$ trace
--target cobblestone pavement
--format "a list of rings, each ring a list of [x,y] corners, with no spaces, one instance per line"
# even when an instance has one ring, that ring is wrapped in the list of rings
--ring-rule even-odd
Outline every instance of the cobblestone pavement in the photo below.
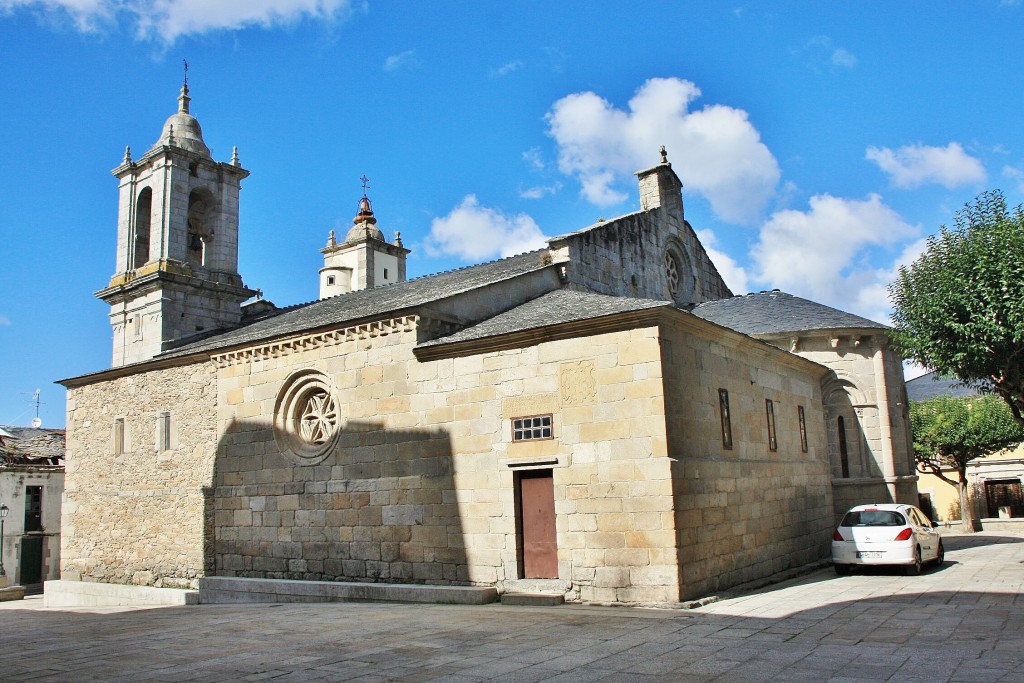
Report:
[[[1024,536],[991,533],[946,537],[947,565],[918,577],[906,577],[894,570],[879,570],[838,578],[829,569],[692,611],[580,606],[545,608],[492,605],[477,607],[342,603],[305,605],[207,605],[138,610],[120,608],[59,610],[42,609],[39,598],[0,604],[0,681],[486,681],[929,681],[1024,681]]]

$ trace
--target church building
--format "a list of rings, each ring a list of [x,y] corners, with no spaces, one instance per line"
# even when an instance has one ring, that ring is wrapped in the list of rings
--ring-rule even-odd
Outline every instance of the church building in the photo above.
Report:
[[[187,85],[155,145],[136,161],[129,152],[113,172],[120,184],[116,272],[97,296],[109,305],[113,336],[112,368],[60,382],[68,388],[66,477],[61,554],[62,580],[156,587],[194,587],[207,577],[494,587],[498,592],[555,591],[571,601],[637,604],[678,603],[827,559],[835,518],[855,502],[918,502],[901,362],[888,343],[886,326],[778,291],[733,296],[685,217],[681,184],[663,148],[658,163],[637,173],[641,210],[564,233],[530,253],[409,280],[402,239],[389,240],[365,191],[347,235],[329,234],[319,275],[320,300],[279,309],[261,298],[238,271],[239,185],[249,174],[235,153],[227,163],[213,160],[190,109]]]

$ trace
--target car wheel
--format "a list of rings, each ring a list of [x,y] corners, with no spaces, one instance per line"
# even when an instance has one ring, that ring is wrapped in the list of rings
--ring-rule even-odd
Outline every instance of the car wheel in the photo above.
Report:
[[[922,566],[921,551],[919,546],[915,548],[914,557],[914,563],[906,567],[906,574],[909,576],[915,576],[921,574]]]
[[[934,563],[935,566],[938,567],[942,566],[944,562],[944,547],[940,539],[938,544],[938,548],[936,557]]]
[[[840,576],[848,575],[851,571],[851,566],[844,564],[834,564],[834,569],[836,574]]]

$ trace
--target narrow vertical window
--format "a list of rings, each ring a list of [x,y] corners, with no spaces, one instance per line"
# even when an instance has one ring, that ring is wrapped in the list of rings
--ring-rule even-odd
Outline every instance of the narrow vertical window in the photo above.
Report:
[[[144,188],[139,195],[136,205],[134,231],[134,260],[131,268],[138,269],[150,260],[150,240],[152,200],[152,189]]]
[[[41,518],[42,514],[42,486],[27,486],[25,490],[25,513],[24,528],[26,532],[41,531],[43,530],[42,522]]]
[[[169,412],[164,412],[159,414],[158,423],[158,450],[165,451],[171,449],[171,416]]]
[[[798,406],[798,417],[801,448],[802,452],[807,453],[808,451],[808,442],[807,435],[805,411],[803,406]]]
[[[720,414],[723,448],[727,450],[731,450],[733,446],[731,427],[731,422],[728,391],[724,389],[719,389]]]
[[[388,270],[389,269],[385,268],[383,270],[383,279],[386,280],[387,280],[388,276]]]
[[[768,433],[768,440],[769,450],[773,452],[777,451],[777,447],[776,428],[773,401],[770,399],[766,399],[766,413]]]
[[[849,478],[850,474],[847,442],[844,418],[839,416],[837,422],[841,470],[842,478]]]
[[[113,439],[113,446],[114,454],[122,454],[125,450],[125,423],[124,418],[116,418],[114,422]]]

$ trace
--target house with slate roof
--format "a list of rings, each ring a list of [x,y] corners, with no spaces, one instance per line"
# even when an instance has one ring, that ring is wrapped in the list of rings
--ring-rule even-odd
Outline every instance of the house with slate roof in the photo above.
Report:
[[[2,562],[3,570],[0,574],[0,589],[6,588],[4,584],[22,586],[30,592],[40,592],[45,580],[59,579],[60,573],[61,502],[64,486],[65,431],[61,429],[47,429],[32,427],[1,426],[0,431],[0,503],[9,509],[4,525]]]
[[[80,581],[144,587],[203,587],[223,578],[494,587],[498,592],[551,591],[577,602],[676,604],[827,558],[834,519],[856,497],[917,502],[900,366],[881,325],[779,292],[733,297],[684,215],[682,185],[662,149],[660,163],[637,173],[641,210],[563,234],[534,252],[411,280],[405,277],[406,250],[398,237],[388,242],[365,192],[346,238],[327,237],[318,301],[280,309],[258,298],[237,271],[238,185],[248,174],[235,153],[229,163],[212,160],[184,89],[155,146],[136,162],[128,151],[114,174],[120,179],[117,271],[98,296],[111,305],[113,368],[61,381],[68,389],[68,473],[61,583]]]

